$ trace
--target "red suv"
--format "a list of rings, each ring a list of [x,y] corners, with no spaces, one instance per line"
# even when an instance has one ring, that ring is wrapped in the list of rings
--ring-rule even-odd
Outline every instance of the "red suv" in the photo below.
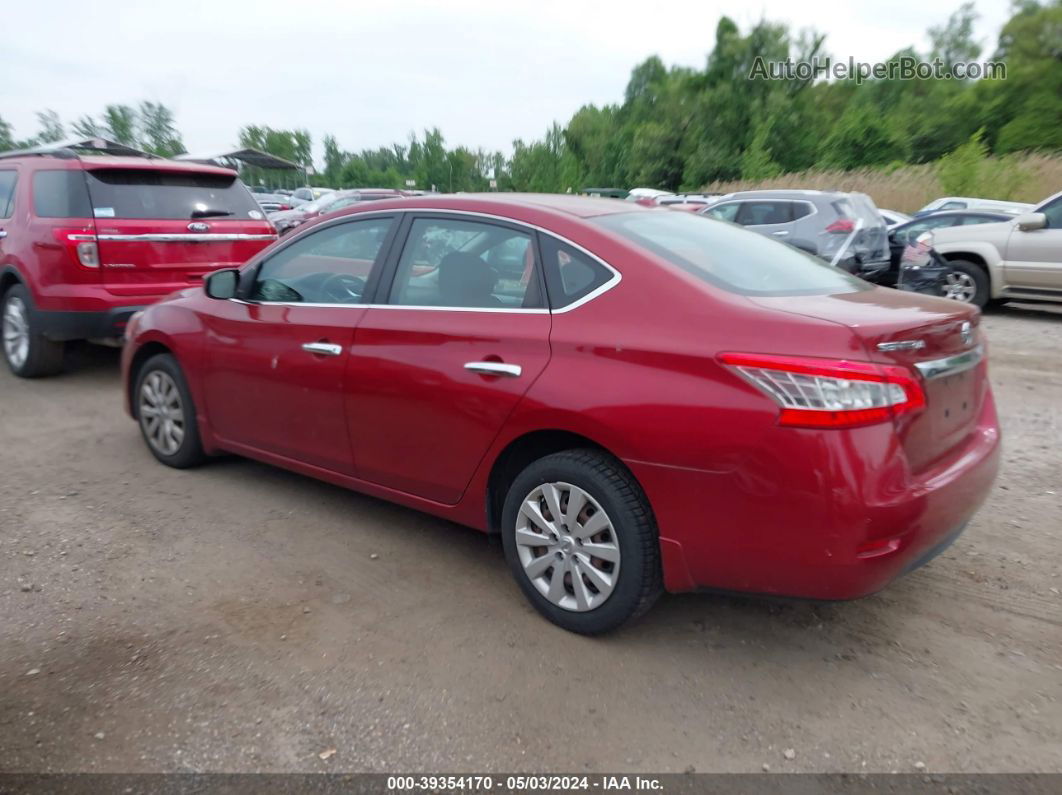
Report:
[[[185,468],[221,451],[242,454],[501,535],[514,577],[534,606],[557,624],[585,634],[610,629],[647,608],[660,592],[710,588],[832,599],[866,595],[929,559],[956,537],[986,495],[999,465],[999,432],[977,309],[957,302],[873,286],[785,245],[728,223],[628,202],[558,196],[495,195],[406,199],[361,204],[304,226],[237,270],[218,271],[202,289],[189,289],[133,317],[123,358],[127,401],[150,451],[166,465]]]
[[[0,153],[0,294],[4,356],[12,372],[22,377],[50,375],[62,369],[64,343],[69,340],[122,338],[128,318],[137,310],[182,287],[201,282],[204,275],[216,269],[243,263],[276,238],[276,232],[234,170],[144,156],[117,156],[62,148]]]

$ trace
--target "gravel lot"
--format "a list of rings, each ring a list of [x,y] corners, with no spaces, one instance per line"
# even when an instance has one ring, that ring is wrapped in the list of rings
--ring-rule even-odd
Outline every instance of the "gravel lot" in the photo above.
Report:
[[[117,351],[84,346],[65,377],[31,383],[0,373],[0,770],[27,771],[761,771],[934,771],[1062,771],[1062,310],[1012,305],[987,316],[994,382],[1004,424],[1005,462],[1001,479],[965,535],[945,555],[878,595],[857,602],[816,604],[690,595],[664,598],[646,618],[613,636],[587,640],[556,629],[533,613],[509,578],[500,548],[473,531],[244,459],[222,459],[198,470],[177,472],[155,463],[120,406]]]

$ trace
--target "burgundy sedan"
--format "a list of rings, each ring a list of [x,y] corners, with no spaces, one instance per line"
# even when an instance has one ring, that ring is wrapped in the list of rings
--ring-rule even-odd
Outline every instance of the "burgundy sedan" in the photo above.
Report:
[[[875,287],[776,241],[711,218],[601,199],[497,195],[400,199],[353,208],[319,219],[260,253],[239,270],[221,271],[135,316],[123,357],[126,398],[151,453],[166,465],[185,468],[223,451],[248,456],[501,535],[512,574],[531,603],[551,621],[579,633],[605,632],[647,609],[661,592],[704,588],[842,600],[869,594],[932,557],[958,535],[984,498],[997,472],[1000,438],[977,309],[951,301]]]

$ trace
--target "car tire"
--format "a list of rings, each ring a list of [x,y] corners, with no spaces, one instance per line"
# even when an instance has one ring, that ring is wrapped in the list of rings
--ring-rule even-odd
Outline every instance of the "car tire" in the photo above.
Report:
[[[138,372],[132,398],[137,420],[146,444],[155,458],[168,466],[180,469],[196,466],[206,459],[199,434],[194,404],[183,373],[175,358],[169,354],[157,354],[146,361]]]
[[[48,339],[40,332],[32,310],[32,301],[28,290],[22,284],[15,284],[4,293],[0,315],[2,330],[2,344],[4,357],[11,371],[17,376],[24,378],[34,378],[53,375],[62,371],[66,344]]]
[[[944,277],[945,281],[942,291],[944,297],[972,304],[983,310],[990,300],[991,287],[988,275],[982,267],[975,263],[963,260],[955,259],[947,262],[949,268]]]
[[[663,591],[658,533],[647,498],[633,476],[618,460],[600,451],[577,449],[548,455],[530,464],[512,482],[505,500],[502,515],[502,539],[507,561],[524,595],[542,615],[565,630],[592,636],[610,631],[647,611]],[[566,513],[575,498],[581,507],[570,519]],[[552,522],[551,501],[561,515],[561,522]],[[538,506],[538,522],[532,518],[535,508],[524,510],[525,504]]]

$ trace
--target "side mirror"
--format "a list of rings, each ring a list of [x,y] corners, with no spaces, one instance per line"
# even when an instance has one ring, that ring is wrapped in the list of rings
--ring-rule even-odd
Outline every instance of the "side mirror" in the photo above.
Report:
[[[1024,231],[1033,231],[1045,228],[1047,225],[1047,219],[1045,213],[1027,213],[1017,216],[1016,221],[1019,230]]]
[[[235,297],[239,279],[239,271],[235,269],[224,269],[213,272],[206,278],[204,286],[206,295],[211,298],[219,300],[227,300]]]

